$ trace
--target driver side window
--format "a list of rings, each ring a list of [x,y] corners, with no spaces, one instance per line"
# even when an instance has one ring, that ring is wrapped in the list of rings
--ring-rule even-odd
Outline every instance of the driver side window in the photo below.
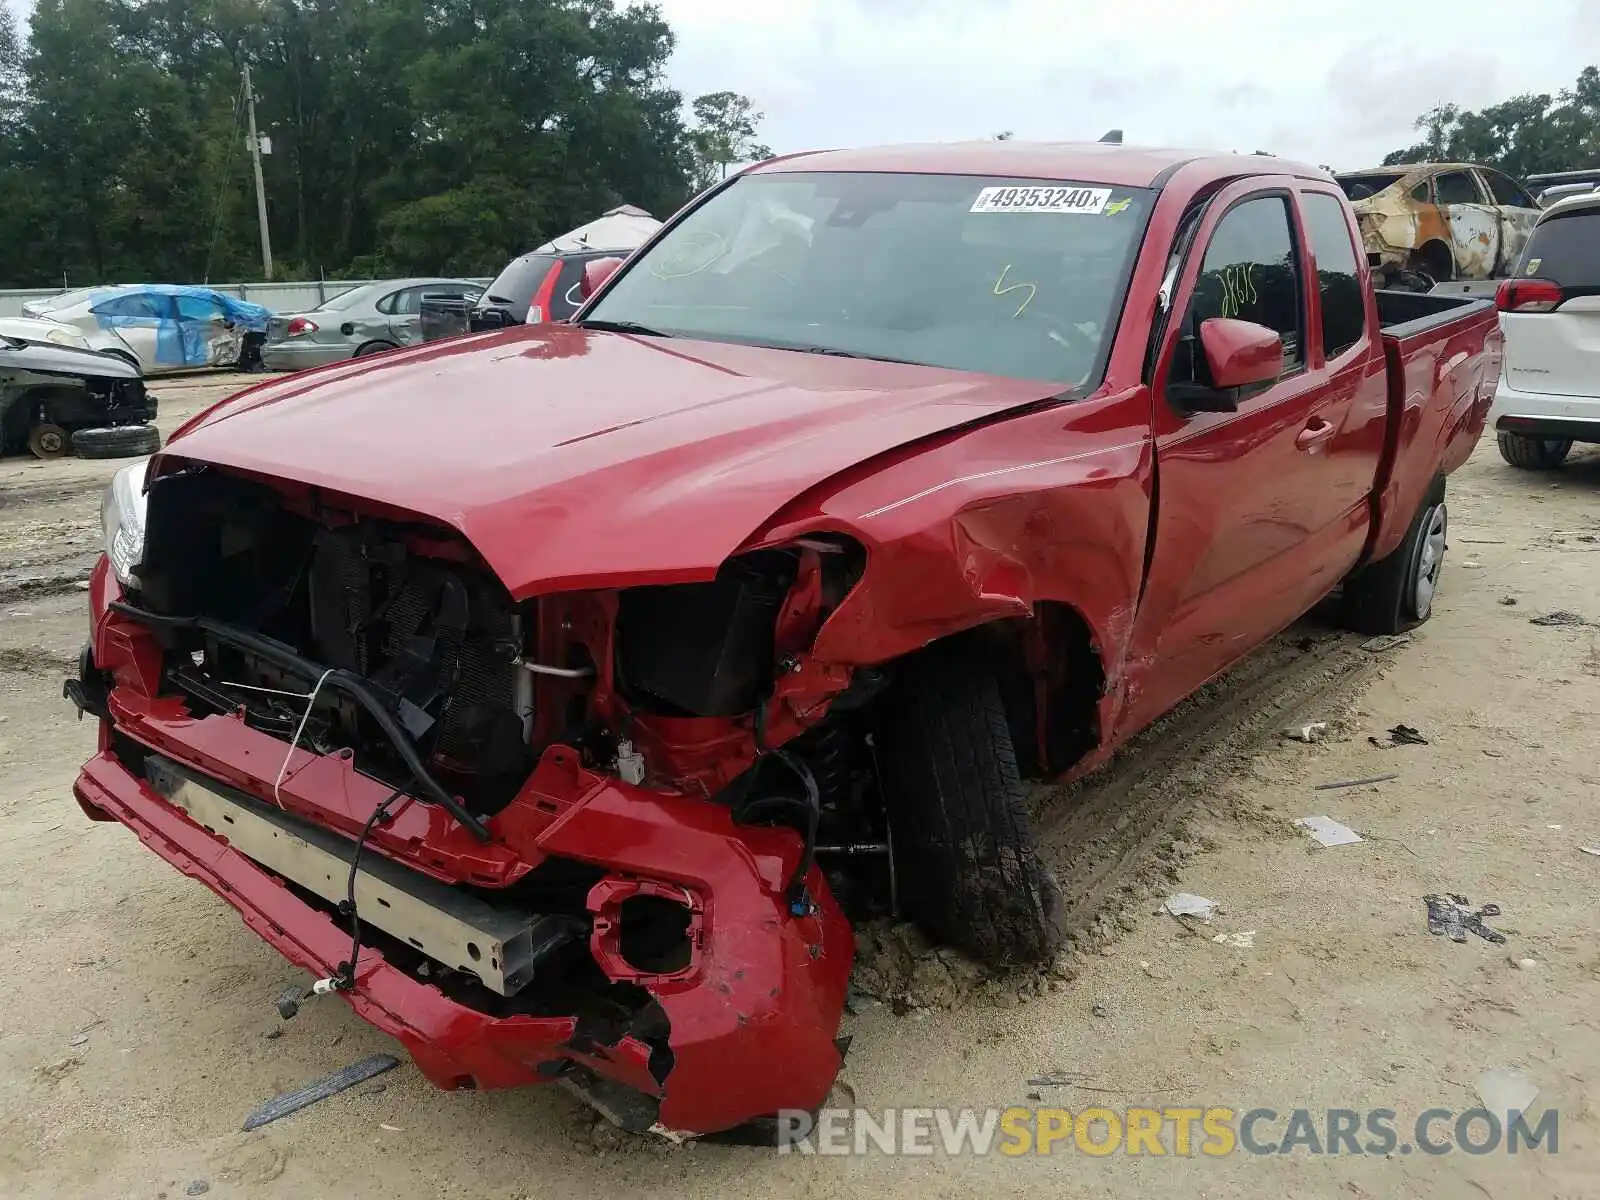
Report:
[[[1213,318],[1232,318],[1256,323],[1278,332],[1284,344],[1284,374],[1304,366],[1304,349],[1301,268],[1292,233],[1286,196],[1262,196],[1237,204],[1218,223],[1207,246],[1182,325],[1183,333],[1171,368],[1174,382],[1205,382],[1205,367],[1201,364],[1198,338],[1201,321]]]

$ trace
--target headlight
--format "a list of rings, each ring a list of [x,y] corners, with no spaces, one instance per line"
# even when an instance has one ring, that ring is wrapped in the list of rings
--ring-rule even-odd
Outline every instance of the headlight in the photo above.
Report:
[[[47,332],[46,340],[56,344],[76,348],[88,348],[88,339],[81,334],[69,329],[55,329]]]
[[[102,503],[102,518],[105,551],[114,574],[124,587],[135,586],[133,573],[143,556],[147,502],[144,490],[149,458],[119,469],[106,491]]]

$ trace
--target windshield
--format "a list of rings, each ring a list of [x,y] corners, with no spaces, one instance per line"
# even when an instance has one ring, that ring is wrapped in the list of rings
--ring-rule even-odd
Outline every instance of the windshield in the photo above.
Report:
[[[1350,200],[1356,201],[1372,197],[1396,183],[1403,178],[1405,173],[1368,173],[1346,176],[1336,176],[1336,181]]]
[[[863,356],[1081,386],[1099,373],[1120,309],[1127,279],[1155,193],[1146,189],[966,176],[882,173],[772,173],[745,176],[701,205],[624,270],[583,321],[630,323],[671,335]]]
[[[312,311],[327,312],[346,310],[360,303],[374,292],[374,285],[363,285],[346,291],[326,300]]]

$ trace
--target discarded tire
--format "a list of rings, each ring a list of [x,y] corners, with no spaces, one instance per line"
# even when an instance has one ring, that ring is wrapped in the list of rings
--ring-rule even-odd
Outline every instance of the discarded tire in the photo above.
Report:
[[[159,450],[161,443],[159,431],[152,425],[97,428],[79,430],[72,435],[72,448],[77,455],[84,458],[117,458],[149,455]]]
[[[1527,470],[1551,470],[1557,468],[1565,461],[1573,444],[1571,439],[1557,438],[1542,438],[1510,432],[1498,432],[1497,445],[1503,459],[1512,466]]]
[[[1037,853],[1001,691],[992,671],[972,645],[958,639],[929,648],[904,662],[877,731],[879,771],[892,831],[896,868],[905,912],[931,935],[983,962],[999,965],[1050,961],[1063,943],[1063,903],[1059,885]]]

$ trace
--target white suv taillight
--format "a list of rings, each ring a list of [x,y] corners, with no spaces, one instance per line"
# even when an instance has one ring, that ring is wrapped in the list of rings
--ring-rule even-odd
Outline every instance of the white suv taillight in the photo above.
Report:
[[[1564,300],[1563,287],[1554,281],[1543,279],[1508,279],[1501,282],[1496,290],[1495,300],[1497,309],[1502,312],[1533,313],[1554,311]]]

